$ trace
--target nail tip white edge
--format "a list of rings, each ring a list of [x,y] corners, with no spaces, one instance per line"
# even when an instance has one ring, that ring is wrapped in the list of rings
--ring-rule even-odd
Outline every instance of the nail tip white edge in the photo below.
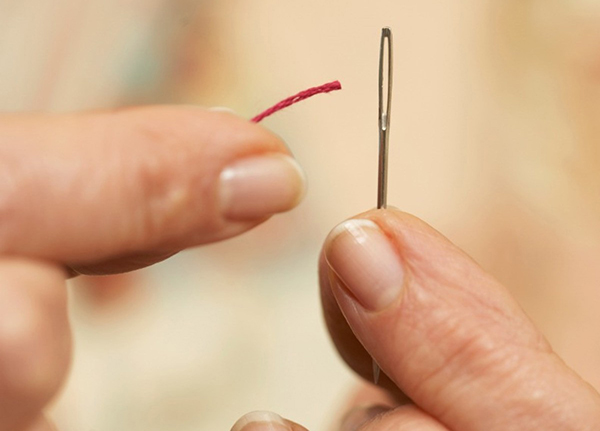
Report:
[[[372,229],[379,230],[378,225],[372,221],[367,219],[351,219],[345,221],[338,225],[330,232],[329,237],[331,240],[338,236],[344,232],[351,232],[358,228],[368,228]]]

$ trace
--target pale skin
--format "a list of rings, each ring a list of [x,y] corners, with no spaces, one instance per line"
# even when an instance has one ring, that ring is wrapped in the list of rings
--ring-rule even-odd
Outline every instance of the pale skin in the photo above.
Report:
[[[4,163],[0,207],[0,372],[0,431],[52,431],[43,409],[60,388],[67,375],[71,353],[70,330],[67,316],[65,282],[72,275],[118,273],[150,265],[189,247],[219,241],[243,233],[277,213],[292,209],[303,196],[304,180],[281,139],[261,127],[230,114],[191,108],[152,107],[106,112],[65,115],[17,115],[0,117],[0,159]],[[325,242],[319,266],[322,301],[326,323],[341,357],[358,373],[370,381],[373,358],[383,371],[379,389],[366,386],[341,424],[342,431],[432,430],[474,431],[479,430],[600,430],[600,395],[559,358],[502,285],[437,231],[413,216],[391,209],[366,212],[335,228]],[[235,431],[302,430],[301,426],[270,413],[252,413],[234,425]]]
[[[509,294],[508,290],[441,234],[416,217],[394,209],[369,211],[343,223],[332,231],[325,243],[319,265],[322,304],[328,329],[340,354],[349,366],[368,381],[372,379],[372,357],[384,372],[377,388],[366,384],[350,402],[350,409],[337,424],[339,431],[471,431],[600,430],[600,396],[594,388],[582,379],[563,362]],[[277,415],[263,413],[264,421],[234,426],[234,431],[297,430],[298,424],[282,421]]]
[[[43,409],[61,386],[67,375],[71,356],[71,338],[66,306],[66,279],[77,274],[106,274],[123,272],[146,266],[164,259],[185,248],[218,241],[246,232],[274,214],[294,207],[302,196],[304,189],[302,172],[294,164],[283,141],[266,129],[227,113],[192,108],[148,107],[115,111],[66,115],[0,115],[0,161],[3,165],[0,186],[0,358],[0,431],[44,431],[53,429],[44,416]]]

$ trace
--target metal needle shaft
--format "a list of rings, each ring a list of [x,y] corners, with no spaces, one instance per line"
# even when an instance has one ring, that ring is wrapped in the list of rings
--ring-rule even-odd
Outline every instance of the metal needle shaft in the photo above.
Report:
[[[391,109],[393,78],[392,79],[393,71],[392,33],[390,28],[383,28],[381,38],[379,66],[379,111],[378,115],[379,123],[379,158],[377,208],[386,208],[387,204],[388,152],[390,119],[391,115]]]
[[[389,142],[389,132],[391,113],[391,101],[392,99],[393,73],[392,33],[390,28],[383,28],[381,38],[379,68],[379,109],[378,113],[379,127],[379,159],[378,180],[377,209],[385,209],[387,205],[388,152]],[[380,368],[376,361],[372,359],[373,377],[374,384],[377,384],[380,376]]]

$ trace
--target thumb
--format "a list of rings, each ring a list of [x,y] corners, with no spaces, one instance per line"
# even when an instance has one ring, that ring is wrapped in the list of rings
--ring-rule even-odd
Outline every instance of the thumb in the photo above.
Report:
[[[600,429],[600,396],[562,362],[505,289],[463,252],[431,227],[414,217],[396,210],[376,210],[345,222],[332,232],[326,242],[321,263],[321,284],[326,320],[338,349],[354,368],[364,373],[369,356],[356,347],[359,342],[394,384],[426,412],[451,429],[470,430],[583,430]],[[352,359],[354,352],[359,359]]]

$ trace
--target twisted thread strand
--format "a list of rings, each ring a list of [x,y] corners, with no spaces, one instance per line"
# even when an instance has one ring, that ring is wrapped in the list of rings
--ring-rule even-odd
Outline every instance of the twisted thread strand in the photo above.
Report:
[[[272,107],[252,118],[251,122],[257,123],[261,121],[265,118],[273,114],[294,104],[318,94],[327,93],[342,89],[341,83],[338,81],[334,81],[320,86],[307,89],[278,103]]]

